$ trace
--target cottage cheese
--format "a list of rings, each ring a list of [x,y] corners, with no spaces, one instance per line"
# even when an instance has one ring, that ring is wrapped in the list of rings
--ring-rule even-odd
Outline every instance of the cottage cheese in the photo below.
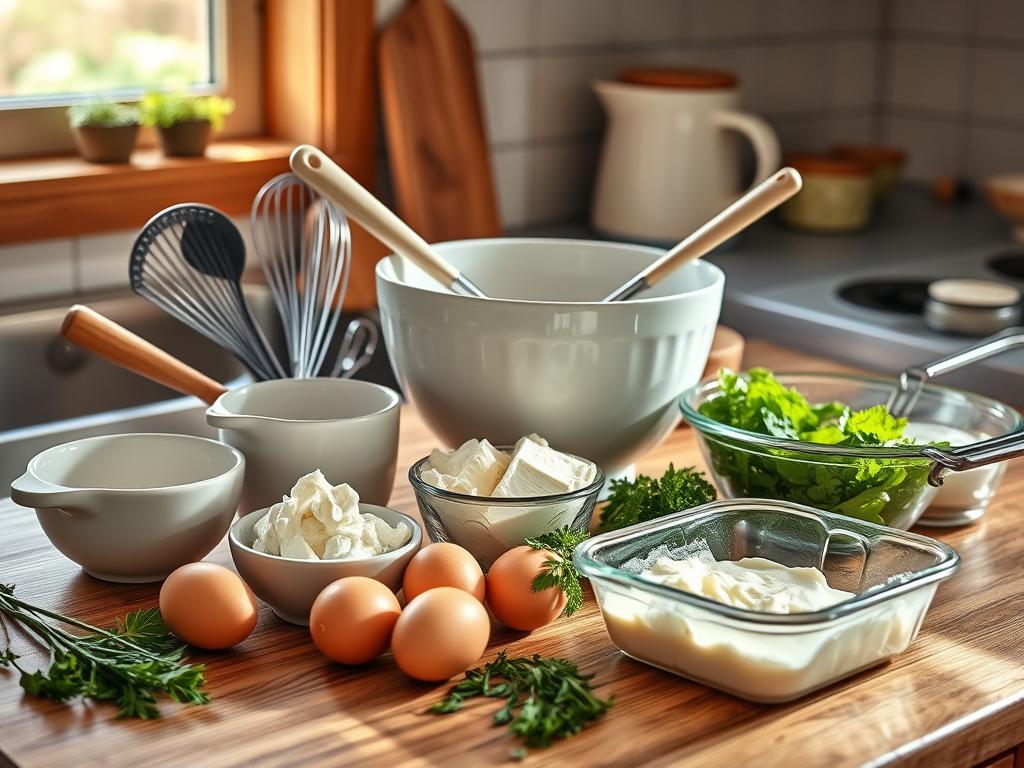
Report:
[[[299,479],[288,496],[273,506],[254,526],[256,537],[253,547],[256,551],[287,558],[311,560],[346,560],[372,557],[401,547],[410,540],[413,531],[402,521],[395,528],[373,514],[360,512],[358,494],[347,483],[332,487],[319,469]]]

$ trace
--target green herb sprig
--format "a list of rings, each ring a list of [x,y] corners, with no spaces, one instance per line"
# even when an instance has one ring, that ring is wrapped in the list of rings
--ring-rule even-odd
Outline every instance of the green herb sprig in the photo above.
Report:
[[[542,565],[541,571],[532,582],[532,591],[537,592],[552,588],[560,588],[566,596],[566,604],[561,615],[568,617],[574,614],[583,604],[583,593],[579,574],[572,560],[573,551],[579,543],[589,538],[589,531],[573,531],[566,527],[532,538],[525,539],[523,543],[535,549],[552,551],[557,557],[547,559]]]
[[[718,497],[714,488],[693,466],[676,470],[671,463],[660,479],[655,479],[645,475],[638,475],[634,481],[612,480],[609,500],[601,513],[599,528],[603,531],[615,530],[713,501]]]
[[[182,664],[185,648],[170,633],[157,608],[131,612],[111,629],[106,630],[48,610],[15,597],[13,585],[0,585],[0,617],[15,622],[49,648],[53,660],[48,670],[29,672],[18,665],[16,654],[9,647],[0,653],[0,666],[13,667],[21,673],[20,684],[27,693],[64,703],[78,696],[117,703],[118,718],[133,717],[147,719],[159,717],[156,696],[161,693],[178,702],[204,705],[210,699],[202,689],[205,683],[204,666]],[[60,625],[73,627],[90,633],[84,636],[72,634]]]
[[[467,671],[464,679],[450,689],[445,699],[431,707],[429,711],[438,714],[447,714],[460,710],[466,700],[476,697],[502,698],[506,703],[493,715],[494,726],[508,725],[512,733],[532,748],[547,747],[555,741],[578,733],[589,723],[603,716],[613,704],[613,698],[602,699],[592,694],[591,675],[580,675],[576,663],[562,658],[544,658],[540,656],[509,658],[503,649],[494,660],[483,667]]]

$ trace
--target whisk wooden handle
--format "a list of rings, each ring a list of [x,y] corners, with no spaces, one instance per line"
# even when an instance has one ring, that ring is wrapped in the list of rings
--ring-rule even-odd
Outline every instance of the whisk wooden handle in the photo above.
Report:
[[[83,305],[74,305],[67,311],[60,331],[64,338],[123,368],[182,393],[194,395],[210,405],[227,390],[224,386],[106,317]]]
[[[451,264],[437,256],[426,242],[396,215],[320,150],[310,145],[300,145],[293,150],[290,161],[293,172],[306,183],[343,210],[396,253],[409,259],[445,286],[449,286],[460,281],[460,272]]]

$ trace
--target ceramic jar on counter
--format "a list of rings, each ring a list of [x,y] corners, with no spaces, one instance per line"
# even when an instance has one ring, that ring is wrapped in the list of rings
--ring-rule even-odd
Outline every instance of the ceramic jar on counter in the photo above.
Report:
[[[787,226],[808,231],[837,233],[855,231],[864,228],[869,222],[875,197],[875,175],[871,165],[859,159],[813,154],[796,154],[785,157],[784,163],[800,172],[803,179],[803,189],[780,207],[780,217]]]

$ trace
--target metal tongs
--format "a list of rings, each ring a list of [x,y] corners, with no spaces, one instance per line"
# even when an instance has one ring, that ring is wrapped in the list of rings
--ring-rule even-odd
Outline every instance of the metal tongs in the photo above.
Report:
[[[983,339],[975,344],[926,364],[909,367],[900,373],[897,385],[887,404],[890,413],[897,417],[906,417],[912,410],[926,383],[940,376],[1018,347],[1024,347],[1024,327],[1011,327]],[[922,454],[935,462],[928,479],[932,486],[941,486],[946,471],[961,471],[1024,456],[1024,429],[956,448],[946,449],[929,446],[922,448]]]

